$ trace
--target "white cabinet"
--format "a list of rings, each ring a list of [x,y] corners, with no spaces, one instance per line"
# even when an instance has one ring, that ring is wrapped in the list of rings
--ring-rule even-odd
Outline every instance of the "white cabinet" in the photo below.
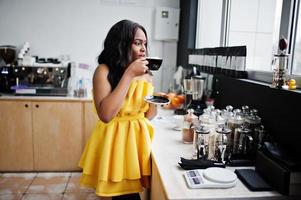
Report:
[[[179,15],[180,11],[179,9],[164,7],[157,7],[155,13],[155,28],[154,39],[157,40],[168,40],[166,41],[178,40],[179,24]]]

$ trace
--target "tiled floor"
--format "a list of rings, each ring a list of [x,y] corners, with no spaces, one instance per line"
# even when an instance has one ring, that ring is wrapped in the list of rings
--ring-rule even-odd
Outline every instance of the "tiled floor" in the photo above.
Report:
[[[0,200],[100,200],[101,198],[96,196],[93,189],[85,188],[80,186],[79,183],[80,173],[75,173],[70,173],[4,173],[0,174]]]

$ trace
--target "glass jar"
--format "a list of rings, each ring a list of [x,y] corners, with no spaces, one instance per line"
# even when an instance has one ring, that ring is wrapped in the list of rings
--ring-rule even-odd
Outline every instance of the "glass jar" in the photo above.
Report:
[[[227,124],[228,127],[231,131],[229,135],[228,133],[228,150],[231,155],[233,152],[234,141],[235,129],[240,127],[242,126],[244,122],[244,118],[242,116],[241,110],[239,109],[235,109],[233,112],[233,116],[232,116],[228,119]]]
[[[258,115],[258,111],[255,109],[253,109],[249,112],[251,113],[247,116],[246,117],[245,119],[246,125],[249,129],[251,129],[252,132],[254,132],[255,128],[260,127],[261,123],[261,119]]]
[[[190,144],[194,143],[193,142],[194,134],[195,133],[194,128],[194,121],[198,119],[198,117],[192,113],[194,113],[194,111],[193,109],[189,109],[187,110],[188,114],[185,115],[184,118],[182,133],[182,139],[183,143]]]
[[[274,55],[274,57],[272,61],[273,75],[272,83],[271,87],[277,88],[281,88],[284,86],[286,86],[287,75],[289,58],[288,56],[290,55],[282,53],[280,54]]]
[[[235,154],[246,155],[250,154],[252,151],[253,143],[253,139],[251,135],[251,130],[244,126],[243,126],[240,128],[235,129],[234,146],[234,152]]]
[[[256,145],[255,143],[256,147],[254,148],[260,149],[262,146],[264,142],[269,140],[268,137],[267,133],[263,125],[262,125],[259,127],[255,128],[254,133],[254,138],[255,138],[254,140],[256,141]]]
[[[214,127],[214,126],[210,128],[210,132],[208,136],[208,154],[207,159],[210,160],[214,161],[218,161],[218,160],[217,153],[216,155],[218,149],[217,148],[217,143],[219,135],[216,131]]]
[[[201,125],[195,127],[195,132],[197,136],[198,137],[194,139],[196,140],[194,146],[194,147],[196,154],[196,158],[199,159],[199,158],[206,159],[208,158],[208,154],[209,148],[208,150],[209,137],[210,129],[203,124],[199,124]]]
[[[216,151],[217,155],[216,156],[218,159],[220,161],[224,163],[225,163],[225,158],[229,156],[228,155],[226,152],[227,142],[227,136],[231,133],[231,129],[230,129],[224,125],[220,126],[221,127],[216,128],[216,132],[220,134],[219,138],[217,142],[217,150],[219,151]]]

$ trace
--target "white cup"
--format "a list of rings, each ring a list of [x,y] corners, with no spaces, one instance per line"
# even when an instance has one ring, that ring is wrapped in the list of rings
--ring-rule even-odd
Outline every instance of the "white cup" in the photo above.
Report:
[[[175,122],[175,126],[176,125],[173,129],[180,131],[182,131],[183,124],[184,120],[184,115],[174,115],[173,118]]]

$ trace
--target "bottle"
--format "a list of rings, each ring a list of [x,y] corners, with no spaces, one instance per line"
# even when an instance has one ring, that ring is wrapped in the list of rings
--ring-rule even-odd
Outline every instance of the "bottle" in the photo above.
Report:
[[[272,59],[273,75],[272,83],[271,87],[276,88],[282,88],[287,89],[288,86],[286,85],[288,68],[289,58],[289,54],[286,53],[286,51],[288,44],[286,39],[285,38],[281,38],[279,41],[278,45],[280,52],[280,54],[275,54],[273,60]]]
[[[86,97],[87,94],[86,89],[84,85],[83,79],[80,79],[78,83],[78,97]]]

